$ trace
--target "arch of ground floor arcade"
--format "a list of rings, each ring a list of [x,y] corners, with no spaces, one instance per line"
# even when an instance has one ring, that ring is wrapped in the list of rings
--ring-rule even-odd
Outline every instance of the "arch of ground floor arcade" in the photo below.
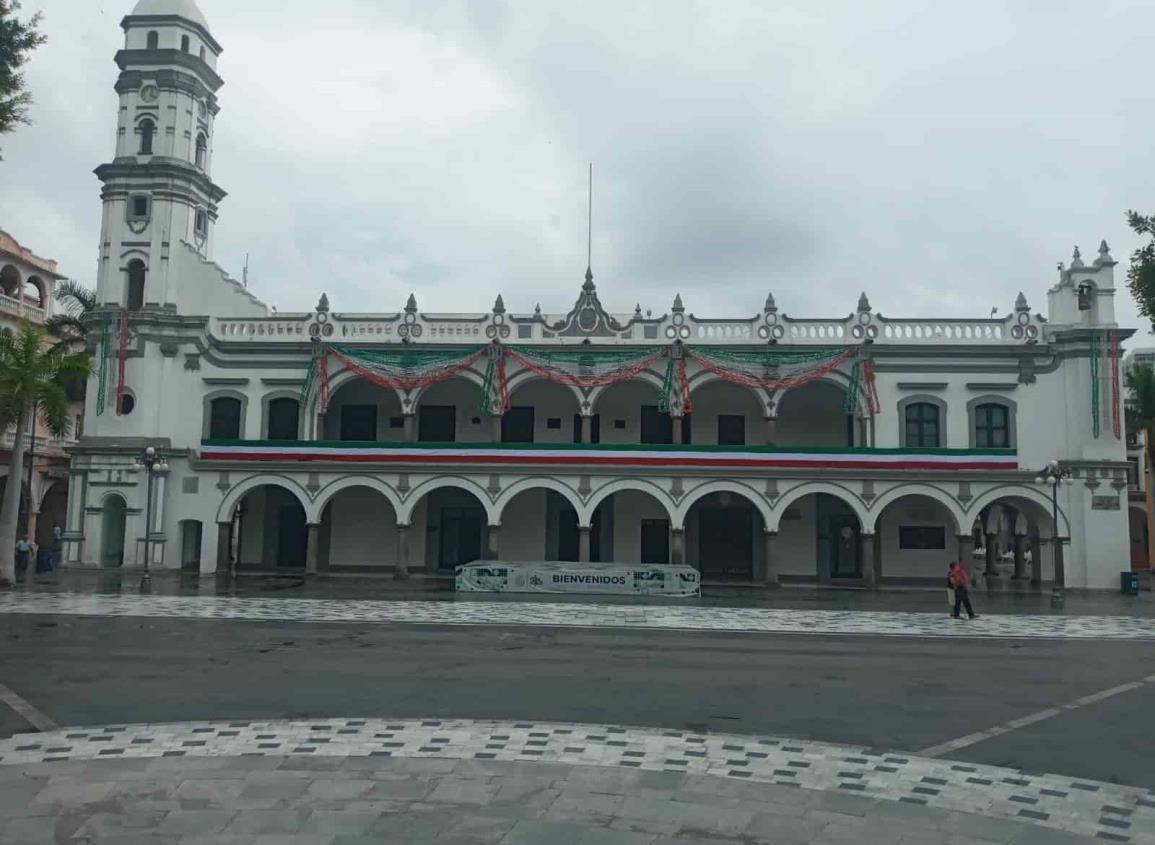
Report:
[[[445,476],[415,479],[410,490],[369,474],[336,478],[310,490],[288,476],[259,476],[236,485],[219,507],[218,527],[227,534],[226,554],[217,565],[252,570],[452,574],[456,566],[475,561],[689,564],[707,580],[868,584],[940,582],[950,561],[963,559],[976,576],[1047,583],[1054,573],[1051,518],[1037,493],[996,488],[963,501],[933,484],[915,482],[875,491],[860,484],[807,481],[778,489],[775,482],[691,481],[684,489],[662,479],[616,479],[581,491],[573,478],[525,477],[503,487],[497,477]],[[181,563],[193,567],[202,545],[195,526],[181,524]],[[1061,534],[1067,535],[1065,517],[1060,512]]]

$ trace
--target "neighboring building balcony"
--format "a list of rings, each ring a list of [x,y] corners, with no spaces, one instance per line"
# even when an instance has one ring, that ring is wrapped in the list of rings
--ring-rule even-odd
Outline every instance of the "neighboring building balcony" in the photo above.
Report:
[[[35,305],[23,300],[0,293],[0,314],[40,325],[44,324],[48,315],[46,309]]]

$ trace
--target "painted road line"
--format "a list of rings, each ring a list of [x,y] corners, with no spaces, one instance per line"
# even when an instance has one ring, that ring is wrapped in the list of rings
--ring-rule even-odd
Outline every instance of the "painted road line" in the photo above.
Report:
[[[1031,714],[1008,721],[985,730],[970,734],[918,751],[919,755],[925,757],[940,757],[953,752],[1046,720],[1070,711],[1077,710],[1143,687],[1147,684],[1155,682],[1155,674],[1138,681],[1123,684],[1084,696],[1066,704],[1049,707]]]
[[[5,685],[0,682],[0,702],[7,706],[40,732],[47,732],[57,730],[60,726],[45,714]]]

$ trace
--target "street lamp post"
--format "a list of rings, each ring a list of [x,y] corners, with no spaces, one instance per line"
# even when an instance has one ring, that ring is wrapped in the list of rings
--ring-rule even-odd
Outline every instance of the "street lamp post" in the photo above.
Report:
[[[168,472],[169,466],[166,459],[160,455],[153,446],[149,446],[135,460],[133,467],[134,472],[144,471],[147,477],[146,484],[146,512],[144,560],[144,570],[140,586],[141,593],[147,592],[151,585],[151,549],[153,489],[154,477]]]
[[[1054,574],[1051,602],[1052,607],[1061,608],[1065,602],[1065,577],[1063,552],[1058,519],[1057,491],[1061,484],[1073,484],[1074,480],[1071,471],[1063,466],[1058,460],[1050,460],[1035,479],[1037,484],[1050,486],[1052,503],[1052,531]]]

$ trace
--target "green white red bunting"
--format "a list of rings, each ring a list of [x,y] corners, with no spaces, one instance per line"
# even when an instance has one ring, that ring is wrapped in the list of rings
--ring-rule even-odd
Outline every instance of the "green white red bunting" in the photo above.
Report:
[[[482,445],[450,445],[307,443],[248,442],[206,442],[201,449],[201,458],[206,461],[269,463],[334,463],[474,466],[478,465],[561,466],[761,468],[924,470],[1017,470],[1017,456],[1013,452],[990,450],[891,450],[887,449],[797,450],[762,447],[684,447],[662,448],[601,445],[589,447],[563,445],[538,447]]]

